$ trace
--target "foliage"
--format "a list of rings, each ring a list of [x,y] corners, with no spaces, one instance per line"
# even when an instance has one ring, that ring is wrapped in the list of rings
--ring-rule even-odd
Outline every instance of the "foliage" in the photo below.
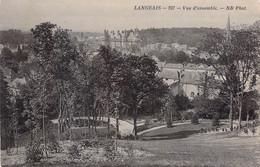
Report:
[[[219,119],[220,117],[218,113],[215,113],[212,120],[212,126],[219,126],[220,124],[220,120]]]
[[[128,157],[129,158],[133,158],[134,156],[134,151],[133,144],[132,144],[129,142],[128,141],[125,145],[124,151],[127,153]]]
[[[142,113],[151,111],[158,112],[163,105],[161,100],[168,90],[168,87],[163,82],[155,73],[159,70],[157,66],[155,61],[148,56],[144,55],[139,56],[135,55],[123,55],[119,52],[108,47],[102,46],[99,50],[99,55],[95,58],[93,62],[94,68],[94,81],[96,97],[96,102],[100,104],[100,107],[105,106],[107,115],[111,115],[113,112],[112,108],[117,108],[123,110],[128,110],[128,113],[134,117],[134,126],[136,132],[136,121],[138,113],[138,111],[142,111]]]
[[[1,110],[0,114],[1,124],[1,149],[6,149],[9,147],[10,149],[12,142],[12,122],[9,120],[12,120],[12,112],[13,114],[12,107],[12,103],[11,99],[12,95],[10,91],[11,91],[9,87],[8,88],[8,83],[4,80],[6,79],[3,73],[2,69],[0,69],[0,104]]]
[[[8,44],[11,48],[14,48],[18,46],[16,45],[24,44],[28,44],[31,40],[31,35],[28,33],[22,33],[21,30],[11,29],[12,30],[4,31],[0,31],[0,43],[6,45]]]
[[[193,116],[193,112],[189,111],[191,112],[188,111],[186,112],[182,112],[182,120],[190,120],[192,117]]]
[[[192,104],[191,106],[190,101],[187,96],[180,94],[182,95],[175,95],[177,96],[170,95],[168,99],[168,101],[166,105],[166,110],[167,114],[166,119],[168,119],[172,118],[174,120],[179,120],[183,119],[183,114],[187,109],[192,108]]]
[[[51,134],[48,135],[48,141],[47,146],[49,151],[56,153],[58,153],[62,151],[61,145],[60,147],[58,140],[57,142],[57,139],[56,134],[55,136],[52,132]]]
[[[147,51],[147,54],[151,56],[156,56],[160,61],[170,63],[187,63],[191,61],[189,56],[184,52],[182,51],[178,51],[174,48],[168,48],[161,50],[155,49]]]
[[[180,96],[179,94],[175,96],[174,99],[176,106],[176,110],[179,111],[187,110],[187,109],[191,108],[190,101],[188,97],[182,94]]]
[[[218,32],[214,31],[206,35],[200,43],[197,51],[196,52],[196,56],[205,55],[205,61],[210,60],[209,63],[216,71],[222,85],[221,87],[223,92],[230,98],[225,101],[230,107],[230,119],[231,129],[233,129],[233,108],[234,98],[238,99],[237,107],[239,110],[239,127],[240,129],[244,96],[244,92],[246,88],[247,83],[249,83],[251,79],[252,74],[256,74],[259,64],[259,48],[260,44],[259,39],[259,29],[253,29],[250,27],[242,26],[235,29],[228,33],[226,33],[230,35],[224,35]]]
[[[31,44],[33,49],[30,55],[30,61],[23,63],[22,69],[22,73],[26,79],[27,83],[21,87],[21,93],[24,98],[24,116],[28,118],[26,122],[27,125],[30,130],[44,128],[43,124],[46,124],[48,119],[57,117],[60,108],[64,113],[60,113],[65,117],[70,117],[69,111],[74,106],[69,102],[73,102],[73,92],[76,88],[73,89],[72,83],[71,64],[74,61],[77,54],[75,47],[70,40],[70,37],[67,30],[59,28],[54,24],[47,22],[35,26],[35,28],[31,30],[33,35],[34,43]],[[67,125],[64,118],[62,123]]]
[[[191,124],[194,124],[195,125],[199,123],[198,119],[198,115],[197,114],[193,114],[192,118],[191,119]]]
[[[220,99],[221,98],[212,99],[208,99],[203,96],[198,96],[193,99],[192,104],[194,106],[195,110],[198,114],[199,117],[205,119],[212,119],[214,114],[215,113],[219,113],[220,118],[223,119],[227,119],[229,115],[227,114],[229,113],[227,104]]]
[[[143,30],[142,29],[140,33],[143,44],[150,44],[161,43],[165,43],[169,44],[174,43],[177,41],[179,44],[186,45],[193,47],[195,47],[199,41],[203,38],[204,35],[212,30],[211,28],[159,28],[148,28],[150,29]],[[223,30],[219,29],[213,29],[216,30],[218,32],[223,33]]]
[[[34,141],[29,144],[26,148],[26,162],[40,162],[40,161],[43,157],[43,150],[41,146],[42,140],[36,140],[38,141]]]
[[[254,111],[256,111],[260,108],[259,107],[257,104],[257,99],[259,96],[258,92],[255,90],[256,91],[251,91],[244,93],[243,107],[242,120],[246,120],[248,115],[249,120],[253,120],[257,118],[257,113]]]
[[[115,145],[114,140],[107,140],[105,144],[104,151],[105,151],[104,156],[110,161],[112,161],[117,157],[118,153],[116,150],[116,149]]]
[[[72,145],[68,147],[68,153],[70,158],[75,159],[79,158],[81,154],[80,153],[80,149],[79,151],[78,145],[74,144],[72,144]]]
[[[11,50],[7,48],[3,48],[1,52],[0,63],[1,61],[1,66],[4,67],[8,68],[9,69],[13,71],[11,72],[17,73],[18,71],[18,64],[16,60],[15,61],[15,57]]]
[[[134,140],[135,138],[135,136],[131,134],[129,135],[127,135],[121,136],[121,139],[126,140]]]
[[[168,128],[172,127],[172,122],[169,116],[167,119],[166,117],[166,127]]]
[[[181,51],[177,52],[177,53],[175,57],[175,62],[178,63],[186,63],[190,62],[190,57],[188,55],[187,56],[185,52]]]

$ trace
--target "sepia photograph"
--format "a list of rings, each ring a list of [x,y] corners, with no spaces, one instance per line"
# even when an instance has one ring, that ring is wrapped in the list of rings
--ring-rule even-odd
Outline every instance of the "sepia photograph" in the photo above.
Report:
[[[8,167],[152,167],[260,167],[260,0],[0,0],[0,119],[1,135],[0,166]]]

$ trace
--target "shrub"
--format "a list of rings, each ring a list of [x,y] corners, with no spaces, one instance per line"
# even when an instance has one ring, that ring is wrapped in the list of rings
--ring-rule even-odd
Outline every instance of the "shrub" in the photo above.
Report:
[[[36,140],[38,141],[34,141],[29,144],[26,148],[26,162],[40,162],[41,158],[42,160],[43,154],[43,148],[42,150],[41,145],[42,141],[40,140]]]
[[[49,151],[53,152],[57,153],[62,151],[62,149],[59,144],[55,135],[54,134],[50,134],[48,137],[48,146],[47,144],[48,150],[51,150]]]
[[[193,112],[183,112],[182,115],[182,120],[190,120],[192,118],[193,114]]]
[[[248,134],[248,129],[246,128],[244,128],[244,133]]]
[[[146,118],[145,121],[145,126],[148,126],[150,124],[151,120],[150,118]]]
[[[252,130],[253,135],[255,135],[256,131],[256,129],[254,127]]]
[[[169,119],[167,119],[166,124],[167,128],[173,127],[172,126],[172,121]]]
[[[7,147],[6,152],[9,157],[11,155],[11,151],[10,147]]]
[[[112,161],[116,158],[117,154],[116,148],[115,147],[114,140],[107,140],[105,144],[104,150],[105,152],[105,154],[104,154],[107,159],[108,160]]]
[[[212,121],[212,126],[219,126],[220,124],[219,118],[219,114],[217,113],[215,114],[214,115]]]
[[[82,147],[93,147],[93,142],[92,141],[88,139],[85,139],[81,141],[80,144]]]
[[[128,135],[126,135],[121,137],[121,139],[126,140],[135,140],[135,136],[132,134]]]
[[[68,148],[68,153],[70,158],[75,159],[79,158],[80,154],[80,152],[77,145],[74,144],[72,145]]]
[[[194,124],[195,125],[199,123],[197,114],[193,114],[192,118],[191,119],[191,124]]]
[[[134,153],[133,144],[129,143],[128,141],[125,145],[125,149],[124,150],[127,154],[129,158],[130,158],[134,157]]]

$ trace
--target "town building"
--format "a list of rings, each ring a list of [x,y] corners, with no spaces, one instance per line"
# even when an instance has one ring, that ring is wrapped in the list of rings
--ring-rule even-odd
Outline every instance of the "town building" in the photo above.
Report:
[[[212,66],[208,66],[204,64],[198,64],[200,65],[192,64],[177,64],[169,63],[157,62],[157,66],[159,67],[160,71],[158,74],[170,87],[173,95],[182,94],[186,96],[191,100],[195,98],[196,96],[201,95],[205,93],[205,89],[207,89],[207,97],[213,99],[218,94],[216,94],[219,90],[210,86],[207,86],[209,82],[209,79],[214,78],[216,77],[214,68]]]
[[[105,30],[104,31],[104,36],[102,40],[102,44],[108,46],[109,46],[113,48],[126,48],[135,45],[140,46],[141,40],[140,35],[140,31],[137,29],[133,29],[135,30],[129,30],[117,31],[111,30],[113,31]]]

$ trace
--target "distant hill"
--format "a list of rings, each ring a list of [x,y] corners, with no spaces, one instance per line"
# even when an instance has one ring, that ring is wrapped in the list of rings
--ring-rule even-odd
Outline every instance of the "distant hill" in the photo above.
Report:
[[[23,44],[27,44],[31,41],[32,37],[31,33],[29,32],[23,32],[20,30],[13,29],[5,31],[0,31],[0,44],[6,45],[7,44],[8,44],[10,48],[16,48],[18,45]]]
[[[89,32],[76,32],[72,31],[71,33],[70,31],[70,35],[73,37],[78,36],[76,37],[81,37],[82,35],[82,39],[84,37],[100,37],[104,35],[103,33]]]
[[[206,34],[213,30],[219,31],[220,33],[224,33],[224,29],[214,28],[206,28],[202,27],[204,28],[163,28],[159,29],[155,28],[145,29],[140,31],[142,42],[143,40],[143,45],[159,43],[164,43],[169,44],[174,43],[178,43],[182,45],[187,45],[191,47],[195,47],[198,41],[200,41],[203,37]]]

